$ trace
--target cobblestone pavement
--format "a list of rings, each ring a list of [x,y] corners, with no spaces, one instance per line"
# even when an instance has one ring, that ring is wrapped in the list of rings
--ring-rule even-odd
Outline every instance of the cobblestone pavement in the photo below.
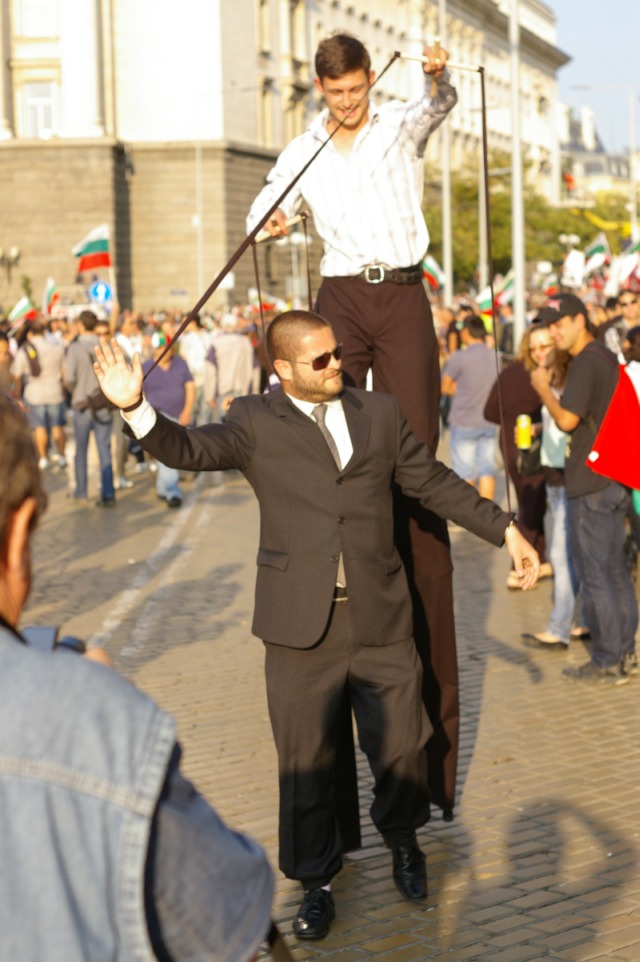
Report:
[[[564,663],[580,663],[589,652],[577,642],[568,655],[533,651],[521,646],[521,631],[543,629],[550,608],[550,582],[525,595],[506,591],[507,555],[463,532],[452,530],[463,719],[456,821],[447,825],[437,815],[418,835],[428,855],[430,896],[420,907],[400,900],[390,878],[390,857],[369,821],[370,781],[361,763],[364,849],[350,858],[334,885],[338,916],[326,941],[301,945],[290,934],[290,919],[300,899],[297,885],[279,878],[275,914],[297,959],[330,962],[440,960],[498,962],[533,960],[635,962],[640,958],[640,829],[638,824],[640,699],[640,676],[620,689],[603,691],[566,684],[560,673]],[[266,848],[276,866],[277,806],[276,767],[265,701],[261,643],[250,634],[258,520],[254,496],[240,475],[230,474],[217,486],[209,475],[186,481],[184,507],[172,512],[156,499],[149,476],[136,476],[133,489],[121,492],[115,510],[76,505],[65,497],[65,478],[52,472],[46,477],[52,504],[36,537],[36,584],[24,623],[62,623],[64,631],[105,644],[120,669],[178,718],[186,772],[232,825],[253,834]]]

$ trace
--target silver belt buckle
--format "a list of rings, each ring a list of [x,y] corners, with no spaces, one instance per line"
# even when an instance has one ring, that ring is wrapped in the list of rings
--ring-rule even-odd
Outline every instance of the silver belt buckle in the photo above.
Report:
[[[385,270],[383,266],[374,264],[375,265],[368,265],[364,270],[364,277],[368,284],[378,284],[385,280]],[[370,272],[375,271],[379,272],[379,277],[371,277]]]

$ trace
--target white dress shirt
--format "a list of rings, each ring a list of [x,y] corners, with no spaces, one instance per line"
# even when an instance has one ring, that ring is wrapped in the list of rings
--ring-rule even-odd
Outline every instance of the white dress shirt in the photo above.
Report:
[[[334,439],[340,459],[342,469],[347,465],[353,453],[353,447],[348,428],[341,399],[337,398],[327,402],[323,402],[326,406],[325,425]],[[315,421],[313,417],[313,409],[317,406],[316,402],[303,401],[288,394],[290,401],[303,413]]]
[[[424,170],[423,158],[427,140],[456,103],[457,96],[445,73],[438,83],[437,97],[430,97],[431,79],[427,77],[423,99],[410,102],[391,101],[378,107],[370,102],[367,123],[358,133],[348,155],[339,152],[331,140],[280,205],[288,219],[294,215],[304,200],[311,210],[317,230],[325,244],[320,269],[322,276],[357,276],[367,265],[381,264],[391,268],[409,267],[421,262],[428,248],[429,236],[421,206],[423,194]],[[328,137],[326,126],[329,115],[326,108],[313,122],[307,131],[295,139],[284,149],[267,178],[267,183],[252,205],[247,221],[249,232]]]

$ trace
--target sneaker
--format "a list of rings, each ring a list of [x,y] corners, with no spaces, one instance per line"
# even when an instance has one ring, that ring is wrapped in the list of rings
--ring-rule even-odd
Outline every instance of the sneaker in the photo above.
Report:
[[[45,457],[41,457],[38,462],[38,466],[40,470],[44,470],[48,468],[50,463],[48,459]]]
[[[167,500],[167,504],[169,508],[174,509],[180,508],[182,503],[181,497],[173,496]]]
[[[57,463],[59,468],[64,469],[67,467],[67,460],[65,456],[59,456],[58,459]]]
[[[143,473],[149,470],[149,465],[146,461],[136,462],[134,469],[136,473]]]
[[[635,651],[627,652],[623,657],[620,667],[622,672],[625,676],[629,676],[637,675],[639,671],[639,667],[637,655]]]
[[[115,507],[116,503],[116,498],[101,498],[95,502],[95,506],[100,507],[108,508]]]
[[[123,489],[129,489],[133,487],[133,483],[124,476],[121,476],[114,479],[114,487],[116,490]]]
[[[599,667],[590,661],[578,667],[570,667],[563,669],[563,674],[568,681],[575,682],[583,682],[595,685],[618,686],[626,684],[630,680],[628,675],[624,674],[619,665],[608,667]]]

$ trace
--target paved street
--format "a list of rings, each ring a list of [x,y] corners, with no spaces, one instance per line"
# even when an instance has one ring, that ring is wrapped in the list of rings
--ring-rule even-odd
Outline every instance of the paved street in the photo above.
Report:
[[[361,766],[365,848],[348,861],[334,888],[338,916],[327,941],[300,945],[290,936],[290,919],[300,899],[297,885],[279,879],[275,914],[297,958],[333,962],[441,960],[497,962],[528,960],[635,962],[640,958],[640,864],[639,789],[640,676],[621,689],[599,691],[570,686],[560,675],[563,664],[585,661],[586,647],[576,642],[568,656],[523,648],[519,633],[544,628],[550,605],[549,581],[527,595],[507,592],[504,584],[509,564],[507,554],[456,530],[452,532],[456,570],[456,601],[463,708],[462,750],[456,820],[447,825],[437,816],[419,835],[429,858],[429,902],[417,907],[400,900],[390,878],[390,857],[367,818],[371,787]],[[277,806],[276,768],[265,702],[261,644],[250,633],[258,519],[254,496],[240,475],[232,474],[217,486],[209,476],[186,481],[183,509],[170,512],[155,496],[149,475],[135,476],[135,488],[120,493],[115,510],[78,506],[66,498],[66,478],[52,472],[46,477],[52,503],[35,541],[36,584],[24,623],[62,624],[65,631],[105,645],[119,669],[178,718],[186,772],[232,825],[253,834],[266,848],[276,866]]]

